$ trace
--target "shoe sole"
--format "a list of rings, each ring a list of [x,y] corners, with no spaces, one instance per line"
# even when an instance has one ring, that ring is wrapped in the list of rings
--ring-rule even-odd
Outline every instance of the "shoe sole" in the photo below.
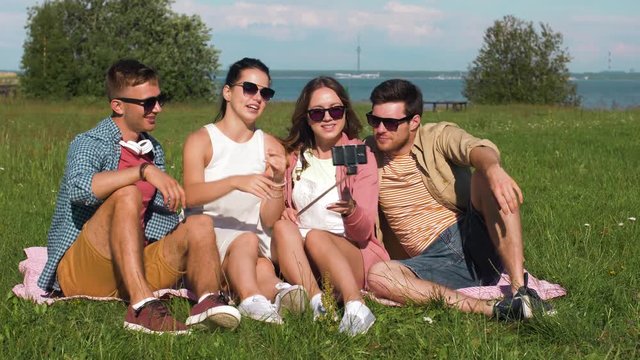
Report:
[[[222,328],[233,330],[240,324],[241,316],[237,309],[231,306],[225,305],[224,305],[209,309],[205,312],[188,317],[185,323],[187,326],[194,327],[205,327],[209,329]]]
[[[163,331],[155,331],[147,328],[140,325],[126,322],[124,322],[124,329],[131,331],[134,331],[149,334],[158,335],[162,335],[166,334],[171,335],[190,335],[190,330]]]
[[[298,285],[294,285],[284,293],[282,297],[277,301],[277,311],[280,316],[284,316],[284,313],[287,312],[297,315],[304,313],[306,310],[306,306],[308,302],[306,290],[302,287]]]
[[[272,314],[278,317],[275,317],[271,315],[263,315],[253,314],[245,311],[241,311],[242,316],[245,317],[258,321],[274,324],[280,325],[284,323],[282,319],[276,311]]]

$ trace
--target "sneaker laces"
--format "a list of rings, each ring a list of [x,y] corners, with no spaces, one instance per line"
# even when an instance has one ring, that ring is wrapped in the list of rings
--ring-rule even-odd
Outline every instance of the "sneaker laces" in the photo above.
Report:
[[[137,317],[144,308],[149,307],[152,316],[160,315],[157,317],[166,317],[168,314],[170,317],[169,309],[163,304],[161,300],[157,299],[156,300],[152,300],[146,303],[138,309],[134,309],[135,316]]]

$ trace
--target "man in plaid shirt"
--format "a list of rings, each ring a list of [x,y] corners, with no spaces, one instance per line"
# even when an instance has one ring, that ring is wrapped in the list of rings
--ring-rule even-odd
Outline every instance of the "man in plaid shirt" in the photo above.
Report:
[[[48,238],[48,261],[37,284],[47,291],[60,290],[65,296],[82,295],[99,297],[114,296],[130,301],[124,324],[125,328],[152,333],[188,333],[187,325],[202,325],[235,328],[240,322],[240,313],[227,303],[220,290],[220,264],[212,221],[207,215],[192,216],[179,224],[176,209],[185,206],[185,195],[182,186],[164,171],[165,161],[162,146],[147,133],[153,130],[165,99],[160,90],[158,76],[154,70],[135,60],[123,59],[112,65],[108,71],[106,82],[112,114],[92,129],[77,136],[70,145],[64,173]],[[153,291],[174,286],[184,276],[193,291],[200,297],[185,324],[174,319],[164,304],[153,296]]]

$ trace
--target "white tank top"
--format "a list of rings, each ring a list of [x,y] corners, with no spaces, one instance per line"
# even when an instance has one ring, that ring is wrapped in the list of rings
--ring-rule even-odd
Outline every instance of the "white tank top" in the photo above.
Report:
[[[211,160],[204,170],[204,182],[210,182],[236,175],[261,174],[266,171],[266,163],[264,147],[264,135],[261,130],[257,130],[249,141],[242,143],[238,143],[230,139],[225,135],[212,123],[205,126],[209,134],[212,143],[213,155]],[[212,202],[208,203],[203,206],[204,213],[213,217],[215,228],[242,230],[259,232],[260,209],[261,199],[253,194],[234,190]]]

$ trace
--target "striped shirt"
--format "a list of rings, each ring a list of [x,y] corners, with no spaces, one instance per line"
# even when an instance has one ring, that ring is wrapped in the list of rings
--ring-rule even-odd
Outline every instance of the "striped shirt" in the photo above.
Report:
[[[103,120],[94,128],[77,136],[70,145],[67,155],[65,169],[58,194],[56,206],[48,236],[47,252],[48,256],[47,262],[38,281],[38,286],[47,291],[54,289],[59,290],[59,286],[56,279],[57,266],[67,250],[73,244],[87,220],[91,218],[103,201],[97,198],[93,192],[91,187],[93,176],[100,172],[117,170],[121,155],[121,147],[119,143],[122,136],[120,130],[110,117]],[[165,207],[161,193],[156,191],[154,198],[150,204],[144,217],[146,239],[151,242],[161,239],[178,224],[178,215]],[[154,165],[164,171],[165,167],[165,157],[161,146],[156,140],[146,133],[142,133],[140,137],[151,140],[153,144],[153,161]]]
[[[425,186],[413,154],[407,154],[394,157],[384,156],[380,189],[380,205],[391,228],[408,255],[412,257],[419,255],[447,228],[457,222],[459,217],[458,213],[443,206],[436,201]]]

